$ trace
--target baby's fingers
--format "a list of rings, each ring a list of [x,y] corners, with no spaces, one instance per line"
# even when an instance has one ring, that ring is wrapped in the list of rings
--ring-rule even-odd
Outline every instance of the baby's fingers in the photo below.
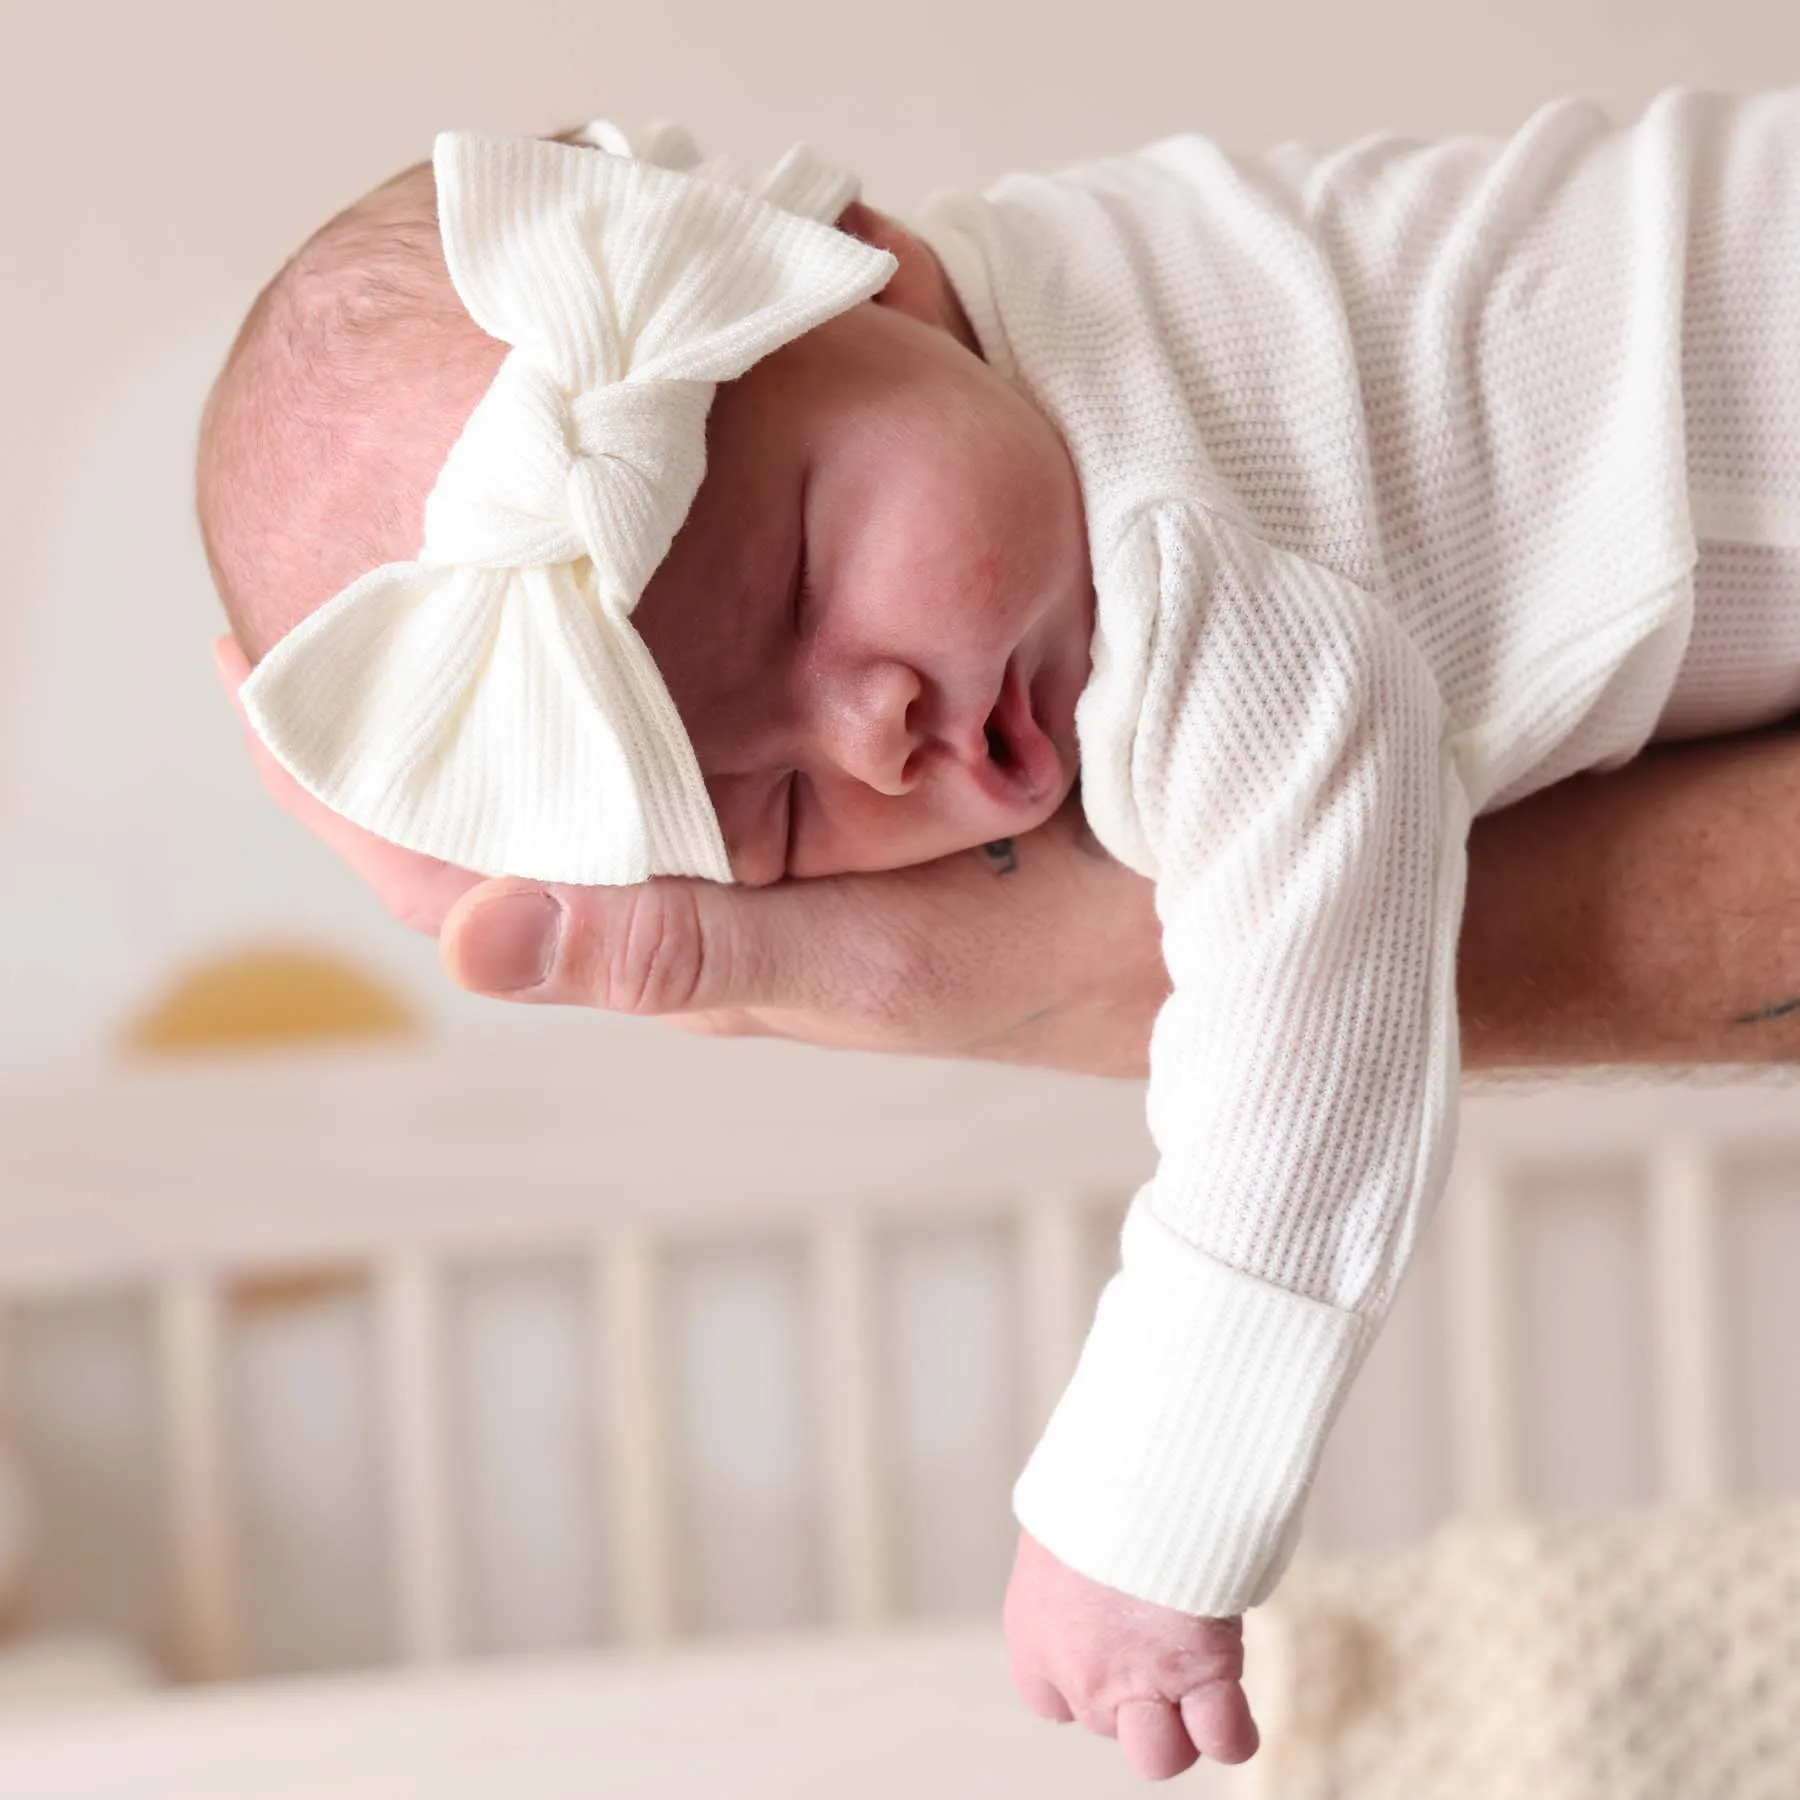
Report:
[[[1255,1753],[1259,1743],[1259,1733],[1241,1685],[1234,1681],[1218,1680],[1186,1694],[1181,1701],[1181,1717],[1188,1737],[1201,1754],[1227,1764],[1242,1763]]]
[[[1058,1724],[1072,1722],[1074,1714],[1059,1689],[1047,1679],[1024,1669],[1015,1663],[1010,1672],[1015,1690],[1028,1709],[1046,1721]]]
[[[1172,1704],[1154,1700],[1135,1700],[1119,1706],[1116,1717],[1116,1733],[1121,1752],[1132,1769],[1149,1780],[1161,1782],[1183,1772],[1197,1762],[1199,1754],[1183,1719]]]

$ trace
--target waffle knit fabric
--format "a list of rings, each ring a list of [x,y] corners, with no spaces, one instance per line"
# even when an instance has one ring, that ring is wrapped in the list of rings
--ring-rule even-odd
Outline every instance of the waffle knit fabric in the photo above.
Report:
[[[1267,1596],[1286,1562],[1323,1443],[1443,1183],[1452,1148],[1458,1075],[1454,974],[1470,820],[1563,777],[1629,760],[1653,736],[1748,728],[1800,707],[1800,90],[1749,98],[1669,92],[1626,128],[1578,101],[1547,106],[1511,137],[1287,146],[1251,159],[1190,137],[1054,177],[1011,177],[984,194],[939,196],[920,217],[993,363],[1020,383],[1064,434],[1081,479],[1098,597],[1093,676],[1078,710],[1084,805],[1105,847],[1155,882],[1172,992],[1152,1035],[1149,1110],[1160,1166],[1137,1199],[1080,1365],[1014,1495],[1020,1521],[1061,1559],[1098,1582],[1198,1615],[1231,1616]]]

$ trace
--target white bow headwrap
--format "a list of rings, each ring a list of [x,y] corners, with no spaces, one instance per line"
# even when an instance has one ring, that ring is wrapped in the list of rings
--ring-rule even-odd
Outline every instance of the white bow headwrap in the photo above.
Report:
[[[248,717],[280,762],[323,804],[387,840],[479,872],[578,883],[631,883],[662,873],[731,879],[725,845],[692,748],[663,680],[629,617],[687,514],[705,471],[705,422],[716,384],[881,289],[895,260],[830,226],[857,185],[797,148],[761,178],[699,159],[686,135],[664,128],[637,146],[605,123],[582,134],[591,147],[444,133],[434,152],[441,234],[452,283],[472,318],[512,348],[444,463],[427,503],[420,557],[366,573],[272,647],[242,689]]]

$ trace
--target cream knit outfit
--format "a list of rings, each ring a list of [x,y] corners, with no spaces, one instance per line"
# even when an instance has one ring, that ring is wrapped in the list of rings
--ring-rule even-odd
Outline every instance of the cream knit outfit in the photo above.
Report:
[[[1283,1568],[1325,1437],[1440,1191],[1452,1147],[1458,1075],[1454,974],[1469,825],[1475,816],[1572,774],[1626,761],[1652,737],[1740,730],[1800,708],[1800,91],[1751,99],[1669,93],[1627,130],[1578,102],[1546,107],[1512,138],[1286,147],[1252,160],[1189,137],[1056,177],[1010,177],[982,196],[943,196],[922,218],[992,363],[1024,386],[1066,438],[1083,486],[1098,604],[1093,677],[1077,712],[1085,807],[1107,849],[1154,880],[1173,992],[1153,1032],[1149,1112],[1161,1164],[1137,1199],[1081,1365],[1017,1488],[1018,1517],[1055,1554],[1093,1579],[1198,1615],[1232,1615],[1265,1597]]]

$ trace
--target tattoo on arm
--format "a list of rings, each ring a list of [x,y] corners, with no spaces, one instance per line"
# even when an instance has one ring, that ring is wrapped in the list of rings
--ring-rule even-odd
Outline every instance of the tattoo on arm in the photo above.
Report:
[[[1800,996],[1775,1003],[1735,1016],[1731,1022],[1738,1026],[1759,1024],[1774,1021],[1800,1012]]]
[[[1011,837],[990,842],[982,846],[983,855],[987,860],[991,872],[999,876],[1014,874],[1019,866],[1015,842]]]

